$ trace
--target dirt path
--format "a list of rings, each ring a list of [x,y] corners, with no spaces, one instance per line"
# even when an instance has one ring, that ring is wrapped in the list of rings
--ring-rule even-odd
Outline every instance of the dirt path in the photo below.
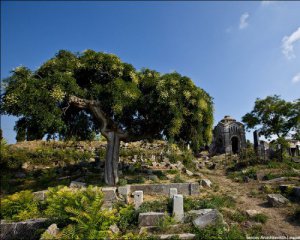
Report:
[[[300,237],[300,225],[290,221],[288,216],[292,209],[290,206],[281,208],[274,208],[270,207],[266,204],[266,200],[262,198],[248,196],[252,190],[258,190],[260,183],[255,181],[248,183],[241,183],[235,182],[225,176],[225,172],[222,170],[218,170],[210,173],[208,172],[205,173],[212,182],[220,186],[219,192],[226,194],[232,197],[237,200],[237,209],[244,211],[250,209],[258,210],[268,216],[268,220],[263,226],[263,233],[267,236],[278,236]]]

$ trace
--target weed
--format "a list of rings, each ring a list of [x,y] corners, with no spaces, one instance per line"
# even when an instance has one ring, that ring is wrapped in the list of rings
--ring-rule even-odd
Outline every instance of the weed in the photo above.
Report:
[[[265,215],[265,214],[259,213],[261,214],[257,214],[253,217],[251,218],[255,221],[260,223],[264,223],[262,224],[266,223],[267,219],[268,221],[268,216]]]

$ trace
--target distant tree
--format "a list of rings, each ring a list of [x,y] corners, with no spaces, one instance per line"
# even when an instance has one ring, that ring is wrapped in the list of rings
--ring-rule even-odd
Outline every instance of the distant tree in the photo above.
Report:
[[[195,85],[190,78],[182,76],[177,73],[161,74],[153,70],[145,69],[138,72],[132,65],[123,62],[115,55],[88,50],[81,54],[76,54],[62,50],[55,57],[45,62],[36,72],[24,67],[16,68],[6,81],[7,85],[1,100],[2,105],[1,112],[21,117],[15,126],[20,140],[24,140],[24,132],[27,138],[41,138],[46,134],[50,135],[58,134],[62,137],[69,138],[74,135],[79,136],[83,139],[89,137],[92,132],[99,132],[108,140],[105,167],[105,180],[107,184],[114,185],[118,182],[117,165],[119,158],[119,150],[120,140],[127,141],[146,139],[157,139],[166,138],[191,144],[194,150],[210,142],[213,119],[213,107],[212,98],[203,90]]]
[[[293,132],[299,132],[300,126],[300,99],[290,102],[281,99],[277,94],[273,96],[269,96],[264,99],[256,99],[254,109],[249,113],[245,114],[242,118],[242,121],[246,124],[246,128],[250,129],[259,128],[261,134],[268,138],[275,134],[279,138],[283,138],[287,136]]]

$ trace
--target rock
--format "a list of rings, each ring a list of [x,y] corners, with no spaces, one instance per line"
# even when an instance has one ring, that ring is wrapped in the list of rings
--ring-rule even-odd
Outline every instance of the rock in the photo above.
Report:
[[[183,233],[179,234],[166,234],[158,235],[154,236],[157,237],[160,239],[181,239],[185,240],[190,239],[195,239],[196,237],[196,235],[195,234],[187,233]]]
[[[90,163],[92,163],[96,161],[95,158],[91,158],[87,161]]]
[[[102,191],[104,195],[104,199],[103,197],[104,202],[113,202],[117,201],[116,189],[118,188],[114,187],[104,187],[103,186]]]
[[[202,229],[210,225],[216,224],[219,220],[222,220],[223,222],[223,218],[221,214],[218,210],[214,209],[212,209],[212,210],[204,212],[203,214],[195,218],[193,221],[194,226],[200,229]]]
[[[59,233],[59,227],[58,229],[57,224],[51,224],[45,232],[44,235],[45,233],[47,234],[46,237],[41,237],[41,240],[52,239],[52,238],[55,239]]]
[[[180,222],[182,222],[184,217],[183,200],[183,195],[179,194],[175,194],[173,197],[173,214],[175,221]]]
[[[46,199],[46,195],[48,191],[49,190],[45,190],[41,191],[33,192],[34,198],[35,199],[40,201],[44,201]]]
[[[156,182],[160,181],[159,180],[159,178],[155,175],[150,175],[149,178],[149,180]]]
[[[275,207],[279,207],[285,205],[290,201],[284,197],[280,194],[268,194],[267,196],[268,202],[271,206]]]
[[[201,186],[210,188],[212,184],[212,182],[208,179],[202,179],[200,183],[201,185]]]
[[[198,172],[194,173],[195,176],[202,178],[203,176],[203,174]]]
[[[5,240],[26,239],[38,239],[40,234],[38,230],[43,229],[45,229],[47,226],[48,219],[44,218],[40,218],[36,219],[30,219],[25,221],[19,222],[9,222],[1,220],[0,229],[0,239]]]
[[[86,183],[76,181],[72,181],[70,184],[70,188],[85,188],[87,186]]]
[[[157,162],[153,161],[155,162],[152,162],[152,167],[156,167],[157,166]]]
[[[164,219],[165,216],[164,213],[158,212],[148,212],[144,213],[140,213],[138,219],[139,225],[140,227],[145,226],[156,226],[159,220]]]
[[[26,170],[30,168],[29,167],[30,165],[26,162],[22,164],[22,168]]]
[[[186,171],[185,171],[188,176],[193,176],[194,175],[193,172],[190,171],[186,169]]]
[[[112,233],[118,234],[120,231],[117,225],[115,224],[113,225],[112,225],[108,228],[110,229]]]
[[[261,214],[261,212],[257,210],[255,210],[249,209],[251,210],[247,210],[245,211],[247,215],[251,218],[252,218],[258,214]]]
[[[22,172],[17,172],[16,174],[15,172],[15,177],[18,178],[26,178],[26,174]]]

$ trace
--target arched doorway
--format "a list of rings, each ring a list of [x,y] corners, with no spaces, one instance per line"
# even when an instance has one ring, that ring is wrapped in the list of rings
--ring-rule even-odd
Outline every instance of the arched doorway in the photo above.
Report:
[[[238,137],[235,136],[231,138],[232,152],[234,154],[238,153],[239,151],[239,141]]]

